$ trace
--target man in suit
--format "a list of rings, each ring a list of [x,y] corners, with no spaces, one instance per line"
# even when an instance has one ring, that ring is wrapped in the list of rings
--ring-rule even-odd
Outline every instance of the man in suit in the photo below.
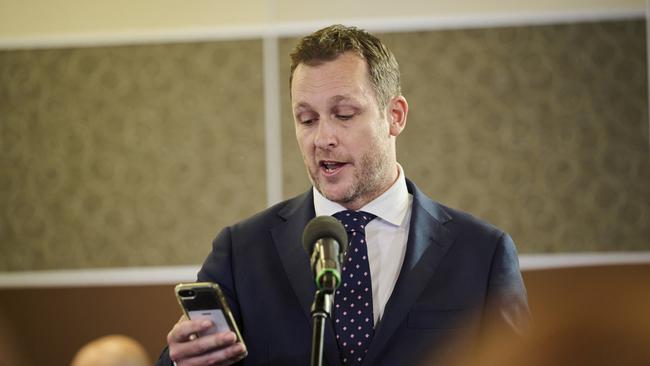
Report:
[[[332,215],[345,222],[345,216],[368,220],[352,235],[348,258],[352,264],[344,265],[342,285],[334,300],[333,321],[326,325],[324,358],[327,365],[392,365],[411,364],[438,351],[457,338],[469,339],[476,338],[487,322],[500,323],[515,329],[525,325],[528,315],[526,295],[513,242],[507,234],[469,215],[443,206],[426,197],[405,175],[396,158],[396,139],[406,126],[408,105],[400,90],[399,69],[394,56],[376,37],[356,28],[334,25],[302,38],[291,55],[291,98],[297,139],[313,188],[302,195],[276,205],[246,220],[224,229],[214,241],[212,250],[198,275],[199,280],[220,283],[241,329],[246,349],[230,331],[194,339],[191,334],[209,328],[211,323],[181,319],[168,334],[169,353],[163,352],[159,364],[170,364],[170,358],[180,365],[226,365],[241,361],[245,365],[308,365],[310,358],[312,329],[310,307],[316,289],[307,254],[301,246],[301,235],[307,223],[315,216]]]

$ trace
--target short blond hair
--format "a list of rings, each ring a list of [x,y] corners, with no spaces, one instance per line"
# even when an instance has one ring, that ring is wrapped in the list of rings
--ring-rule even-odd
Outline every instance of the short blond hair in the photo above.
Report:
[[[331,25],[302,38],[291,53],[290,86],[292,81],[294,71],[299,64],[314,65],[333,60],[342,54],[348,52],[352,52],[366,61],[368,68],[369,78],[379,105],[384,108],[391,98],[401,94],[399,66],[393,54],[378,38],[362,29],[340,25]]]

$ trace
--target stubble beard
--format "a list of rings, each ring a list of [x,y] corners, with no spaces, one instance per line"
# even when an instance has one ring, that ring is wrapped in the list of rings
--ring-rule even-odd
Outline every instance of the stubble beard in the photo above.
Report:
[[[390,180],[390,171],[397,168],[391,161],[388,149],[380,149],[375,152],[369,151],[361,157],[359,164],[355,164],[359,169],[355,170],[352,182],[346,191],[339,197],[328,194],[322,189],[318,176],[318,169],[314,172],[308,169],[311,181],[315,188],[327,199],[347,207],[355,207],[360,208],[384,192],[392,182]]]

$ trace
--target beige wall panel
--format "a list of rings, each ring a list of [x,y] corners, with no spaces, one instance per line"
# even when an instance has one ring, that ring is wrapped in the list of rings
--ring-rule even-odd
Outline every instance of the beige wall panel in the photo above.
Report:
[[[460,1],[448,0],[428,1],[412,0],[396,2],[389,0],[359,1],[334,0],[325,2],[316,0],[297,1],[293,0],[277,0],[277,14],[276,19],[280,21],[293,21],[335,19],[358,19],[381,18],[439,16],[456,16],[484,14],[535,13],[589,11],[598,10],[643,9],[645,3],[641,0],[556,0],[534,1],[501,0],[481,1]]]
[[[442,203],[468,211],[501,227],[511,233],[522,252],[626,250],[650,250],[650,166],[648,155],[648,111],[645,38],[645,24],[642,20],[549,26],[386,34],[381,37],[392,49],[401,65],[403,91],[411,107],[406,130],[398,140],[398,157],[410,177],[428,194]],[[285,177],[285,194],[289,196],[305,190],[308,183],[293,134],[287,84],[283,93]],[[284,40],[280,54],[286,55],[294,41]],[[284,66],[282,80],[288,80],[288,66]]]
[[[220,228],[265,207],[264,139],[261,41],[240,42],[197,43],[144,46],[0,52],[0,271],[201,263],[210,248],[210,242]]]
[[[133,1],[119,0],[106,2],[75,0],[59,0],[55,1],[39,0],[0,0],[0,38],[41,37],[57,36],[129,34],[135,37],[137,33],[184,31],[188,28],[204,27],[261,26],[278,22],[291,22],[356,19],[390,18],[479,15],[522,13],[534,14],[554,12],[576,12],[642,10],[645,4],[643,0],[558,0],[532,1],[499,0],[485,1],[480,0],[466,1],[441,0],[437,1],[410,0],[398,2],[383,0],[350,1],[340,0],[327,1],[269,0],[244,0],[228,2],[208,0],[179,1],[173,0],[149,0]]]
[[[296,37],[289,39],[281,39],[279,45],[280,84],[281,88],[281,114],[282,136],[283,179],[283,191],[285,198],[289,198],[304,192],[311,186],[308,178],[308,174],[301,157],[295,135],[294,122],[292,114],[289,84],[289,77],[290,65],[289,54],[297,41]]]
[[[262,23],[268,21],[266,4],[265,0],[242,0],[230,2],[207,0],[178,1],[174,0],[154,0],[132,1],[121,0],[105,2],[98,1],[66,0],[49,1],[45,0],[28,0],[24,1],[0,0],[0,37],[7,37],[60,34],[115,33],[141,31],[163,31],[190,27],[225,26]]]

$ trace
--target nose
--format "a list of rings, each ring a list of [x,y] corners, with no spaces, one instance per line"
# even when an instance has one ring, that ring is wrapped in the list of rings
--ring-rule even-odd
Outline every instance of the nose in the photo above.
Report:
[[[319,122],[317,128],[315,139],[315,146],[322,149],[332,148],[336,146],[338,142],[335,123],[334,123],[328,119],[322,118]]]

